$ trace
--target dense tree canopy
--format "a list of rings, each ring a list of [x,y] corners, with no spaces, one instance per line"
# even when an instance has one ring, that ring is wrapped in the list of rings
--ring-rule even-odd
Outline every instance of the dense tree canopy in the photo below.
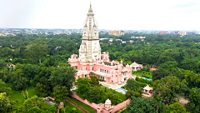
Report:
[[[155,96],[159,96],[163,101],[164,103],[168,104],[173,102],[177,100],[176,99],[181,92],[187,88],[187,86],[176,77],[174,76],[169,76],[165,77],[160,80],[154,82],[155,94]]]
[[[11,111],[11,104],[9,99],[6,94],[7,93],[0,93],[0,112],[3,113],[7,113]]]
[[[65,86],[60,86],[58,85],[54,87],[53,90],[53,96],[57,99],[55,100],[59,102],[64,101],[64,100],[68,95],[69,97],[69,91],[67,87]]]
[[[28,113],[55,113],[56,109],[56,106],[47,104],[44,100],[45,99],[43,99],[39,97],[35,96],[33,97],[28,99],[24,102],[22,106],[19,110],[18,112],[21,113],[21,112]]]
[[[151,67],[155,67],[157,70],[153,72],[153,85],[156,101],[167,104],[168,108],[173,111],[182,107],[177,104],[178,96],[183,96],[190,101],[187,106],[187,111],[193,112],[195,113],[199,111],[199,106],[198,97],[200,85],[200,36],[192,34],[182,37],[178,35],[174,34],[161,35],[157,34],[146,34],[138,32],[126,33],[125,35],[117,37],[108,35],[107,33],[99,35],[103,38],[107,38],[109,39],[100,41],[102,51],[109,51],[110,59],[113,60],[123,61],[124,64],[130,64],[135,61],[142,64],[147,68]],[[10,36],[0,37],[0,80],[0,93],[6,92],[7,96],[7,99],[10,99],[10,92],[15,91],[20,92],[29,88],[36,88],[36,94],[41,97],[50,96],[54,96],[58,102],[64,99],[63,97],[67,96],[74,80],[74,76],[75,71],[67,64],[67,59],[74,53],[78,53],[79,46],[81,42],[81,34],[77,33],[73,33],[68,35],[64,34],[56,35],[50,35],[40,34],[36,35],[30,34],[18,34],[15,36]],[[83,97],[95,102],[103,102],[108,98],[113,99],[113,104],[124,100],[116,93],[100,87],[96,78],[92,78],[92,83],[90,80],[80,81],[78,92]],[[124,88],[128,89],[127,97],[137,96],[137,98],[132,98],[138,102],[135,106],[141,102],[141,105],[148,106],[153,109],[147,110],[142,109],[141,112],[154,111],[159,110],[148,104],[155,100],[144,100],[140,98],[141,89],[145,86],[147,82],[138,79],[137,81],[129,80],[127,84]],[[40,111],[41,108],[35,106],[31,109],[35,111]],[[139,36],[147,37],[144,40],[133,38]],[[13,107],[18,108],[19,106],[19,102],[15,101]],[[124,43],[116,39],[120,39],[128,42]],[[114,41],[110,43],[109,38]],[[9,105],[8,110],[12,110]],[[130,108],[135,105],[131,104]],[[61,90],[63,90],[63,94]]]
[[[129,97],[133,95],[139,97],[137,96],[141,96],[141,92],[143,88],[145,85],[146,84],[137,81],[133,79],[129,79],[127,82],[127,84],[125,86],[126,89],[128,90],[127,95]]]
[[[162,102],[158,101],[157,100],[152,98],[148,99],[149,98],[144,98],[132,97],[132,101],[130,105],[127,109],[128,112],[131,113],[159,113],[164,111],[164,104]]]
[[[56,101],[62,101],[65,97],[69,95],[70,89],[74,80],[75,70],[70,67],[66,62],[69,56],[77,50],[80,39],[80,34],[64,35],[51,36],[45,35],[34,35],[20,34],[22,35],[2,37],[0,39],[0,53],[1,51],[0,59],[0,92],[6,92],[9,98],[13,98],[15,90],[18,92],[26,92],[27,89],[33,88],[37,91],[34,92],[39,96],[41,96],[37,98],[42,98],[46,96],[52,96],[56,98]],[[39,108],[40,104],[38,106],[34,106],[25,112],[31,111],[40,112],[44,108]],[[14,112],[19,106],[19,102],[21,105],[21,101],[14,101]],[[48,109],[49,105],[45,109],[50,111],[51,107]],[[77,42],[77,44],[73,43]],[[28,98],[28,96],[25,97]]]
[[[168,113],[190,113],[188,112],[187,112],[185,107],[178,102],[174,102],[176,103],[173,103],[167,106],[165,112]]]
[[[199,112],[200,110],[200,88],[192,88],[190,91],[189,97],[190,101],[187,107],[188,108],[190,112],[195,113]]]
[[[79,79],[78,79],[76,83],[77,85],[77,89],[76,91],[79,96],[90,101],[91,102],[99,103],[103,103],[106,101],[104,100],[110,99],[114,105],[121,102],[125,100],[125,96],[122,94],[115,91],[99,85],[97,83],[95,86],[94,81],[91,81],[91,79],[85,78],[81,78]],[[95,79],[94,76],[93,79]]]

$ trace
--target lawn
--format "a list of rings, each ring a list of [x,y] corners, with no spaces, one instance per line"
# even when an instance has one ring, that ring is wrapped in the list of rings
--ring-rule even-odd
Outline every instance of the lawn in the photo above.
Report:
[[[143,70],[134,71],[133,73],[134,75],[147,78],[152,79],[152,72],[147,70],[141,69]]]
[[[63,109],[61,109],[60,113],[82,113],[80,110],[68,102],[66,100],[65,104],[65,108]]]
[[[22,105],[24,101],[28,98],[32,97],[32,96],[36,95],[36,92],[34,88],[28,88],[27,90],[23,91],[18,91],[12,90],[11,85],[12,84],[7,84],[3,82],[0,80],[0,91],[6,92],[10,100],[13,105],[18,107],[18,106]]]
[[[11,90],[9,93],[9,97],[12,102],[13,102],[14,106],[18,106],[22,105],[24,101],[25,101],[27,97],[29,98],[37,94],[36,93],[36,92],[34,88],[28,88],[27,90],[23,91],[19,91]]]
[[[85,104],[77,100],[72,98],[68,98],[67,100],[71,102],[84,109],[90,113],[96,113],[96,110]]]
[[[13,90],[9,91],[9,97],[11,101],[15,107],[14,109],[16,109],[20,107],[24,102],[26,99],[31,97],[35,95],[36,95],[36,91],[35,88],[28,88],[27,90],[23,91],[17,91]],[[95,112],[97,111],[92,108],[74,99],[70,98],[69,97],[70,102],[68,102],[67,100],[65,103],[65,109],[62,110],[61,113],[82,113],[78,108],[70,103],[71,102],[74,103],[79,107],[80,107],[85,110],[89,112],[90,113],[97,113]]]
[[[17,91],[11,90],[9,93],[9,97],[11,101],[12,99],[12,102],[16,108],[14,109],[16,109],[22,105],[26,99],[31,97],[35,95],[36,95],[36,90],[33,88],[28,88],[27,90],[23,91]],[[77,107],[72,105],[73,104],[69,104],[71,103],[67,101],[65,103],[65,111],[64,109],[60,112],[63,113],[82,113]],[[78,106],[80,106],[86,110],[91,113],[96,113],[96,111],[90,107],[74,99],[71,99],[70,97],[70,101],[71,101],[77,105]]]

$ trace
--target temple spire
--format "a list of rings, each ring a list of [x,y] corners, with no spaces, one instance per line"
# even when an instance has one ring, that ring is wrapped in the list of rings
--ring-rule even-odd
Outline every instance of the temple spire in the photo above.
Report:
[[[90,7],[88,11],[88,16],[94,16],[93,10],[92,9],[92,5],[90,1]]]
[[[96,22],[94,17],[94,13],[93,12],[91,2],[90,5],[87,15],[83,30],[82,39],[81,45],[79,51],[79,56],[81,60],[81,62],[91,62],[96,61],[101,59],[101,48],[99,42],[99,34],[97,28]]]
[[[92,5],[90,1],[89,11],[88,9],[88,11],[86,20],[84,26],[83,39],[99,39],[98,34],[96,22],[94,16],[93,10],[92,9]]]

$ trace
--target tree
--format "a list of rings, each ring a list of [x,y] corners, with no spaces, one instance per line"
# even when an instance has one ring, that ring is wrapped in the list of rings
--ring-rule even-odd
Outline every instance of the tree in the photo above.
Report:
[[[33,83],[36,84],[39,82],[39,83],[43,83],[44,84],[49,81],[51,80],[48,80],[52,73],[52,71],[54,68],[55,67],[50,67],[40,66],[39,69],[39,73],[37,74],[36,75],[33,80]]]
[[[28,59],[33,63],[41,63],[43,58],[48,54],[48,45],[44,42],[39,42],[41,43],[36,43],[30,44],[28,48],[26,50],[26,58]]]
[[[91,81],[91,84],[95,86],[98,86],[99,84],[99,80],[96,76],[92,76],[90,77]]]
[[[90,102],[101,103],[101,102],[106,100],[106,97],[103,91],[104,90],[99,89],[99,87],[95,86],[97,87],[91,87],[88,92],[89,99],[88,97],[87,97]]]
[[[46,83],[37,83],[36,86],[37,91],[37,95],[44,97],[50,95],[52,90],[52,88],[51,84],[47,81]]]
[[[180,65],[183,69],[192,70],[195,72],[200,72],[199,67],[200,69],[200,64],[199,60],[200,58],[198,57],[195,57],[191,58],[186,58],[182,61]]]
[[[0,54],[1,52],[0,57],[7,57],[8,58],[13,56],[13,52],[11,48],[7,47],[3,47],[5,48],[0,49]]]
[[[109,89],[105,87],[103,87],[99,85],[95,85],[91,84],[94,82],[90,82],[93,80],[86,78],[79,78],[76,83],[77,87],[76,93],[81,97],[90,101],[91,102],[100,103],[104,103],[106,99],[110,98],[109,99],[113,102],[111,103],[114,104],[114,105],[123,101],[124,99],[125,101],[125,95],[122,94],[113,90]]]
[[[53,68],[49,68],[42,66],[40,66],[39,72],[40,73],[35,76],[33,81],[36,86],[37,92],[38,95],[41,96],[47,96],[51,95],[52,91],[53,91],[53,87],[51,82],[49,78],[50,78],[52,71],[51,73],[52,69]]]
[[[47,104],[44,100],[44,99],[41,98],[36,96],[34,96],[26,100],[25,101],[22,106],[18,111],[19,113],[23,112],[24,113],[55,113],[56,109],[56,106]]]
[[[164,112],[169,113],[190,113],[188,112],[187,112],[185,107],[178,102],[173,103],[171,104],[166,107],[166,111]]]
[[[183,89],[181,88],[184,88],[185,84],[179,80],[176,76],[169,76],[165,77],[160,80],[156,80],[154,83],[154,88],[155,96],[159,96],[163,101],[166,105],[167,104],[174,102],[176,98],[178,95],[179,94],[180,94]]]
[[[26,78],[19,75],[17,76],[16,76],[14,80],[13,85],[12,87],[16,90],[23,90],[27,88],[28,86],[28,80]]]
[[[6,113],[10,112],[12,107],[9,99],[6,95],[6,93],[0,93],[0,113]]]
[[[69,94],[70,93],[67,87],[65,86],[60,86],[58,85],[54,87],[53,90],[53,95],[58,103],[59,102],[60,102],[64,100]]]
[[[57,60],[56,62],[57,58],[55,56],[52,56],[48,57],[47,59],[47,56],[44,62],[43,63],[44,65],[48,67],[52,66],[56,66],[57,64]]]
[[[61,85],[61,86],[65,86],[69,89],[67,90],[70,90],[72,86],[74,81],[75,81],[75,77],[74,76],[76,71],[68,65],[66,66],[64,68],[64,66],[56,68],[55,67],[52,71],[52,74],[49,79],[50,79],[52,86]]]
[[[187,74],[185,78],[188,83],[188,85],[190,88],[195,87],[196,87],[200,88],[200,74],[197,74],[193,72],[192,72],[188,74]],[[186,74],[186,73],[185,72],[185,74]]]
[[[188,105],[187,104],[187,109],[192,113],[198,113],[200,110],[200,88],[192,88],[190,91],[189,97],[189,101],[190,101]]]
[[[146,84],[137,81],[133,79],[129,79],[127,82],[127,85],[126,83],[125,87],[128,91],[127,96],[130,97],[134,95],[135,96],[141,96],[141,93],[142,89],[145,85]]]
[[[12,89],[5,83],[5,82],[0,79],[0,93],[5,92],[6,92],[7,95]]]
[[[29,64],[25,64],[24,66],[23,64],[22,70],[23,76],[27,78],[29,80],[33,80],[35,76],[39,73],[39,67],[37,65]]]
[[[157,100],[153,98],[144,98],[136,97],[132,97],[131,104],[128,106],[127,111],[130,113],[158,113],[163,112],[163,108],[164,104],[160,101]]]
[[[0,59],[0,68],[2,68],[6,66],[6,64],[4,60],[2,59]]]
[[[89,91],[91,88],[90,80],[87,78],[83,79],[85,78],[79,78],[76,83],[77,87],[77,91],[76,89],[77,94],[81,96],[83,98],[87,98],[88,96]]]
[[[154,73],[153,71],[153,80],[157,80],[170,75],[177,76],[179,78],[183,78],[185,77],[180,75],[181,72],[179,68],[178,69],[178,65],[176,61],[168,61],[164,63],[163,63],[159,66],[158,71],[157,69]]]
[[[39,74],[34,78],[34,82],[36,83],[36,87],[40,96],[45,96],[52,95],[52,92],[57,93],[59,93],[58,89],[59,90],[66,89],[66,92],[64,92],[68,95],[75,79],[74,76],[76,71],[68,65],[61,65],[58,67],[51,67],[47,68],[41,67],[40,70]],[[56,87],[55,89],[55,86],[62,86],[60,87]],[[60,98],[57,99],[60,100]]]

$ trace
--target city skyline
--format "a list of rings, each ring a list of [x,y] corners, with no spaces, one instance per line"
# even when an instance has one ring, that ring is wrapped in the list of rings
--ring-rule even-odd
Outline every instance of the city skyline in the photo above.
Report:
[[[200,2],[196,0],[168,0],[170,1],[162,0],[153,0],[149,1],[141,0],[117,0],[119,1],[109,0],[110,1],[103,0],[99,1],[95,0],[83,0],[85,1],[77,0],[40,0],[20,0],[16,1],[8,0],[0,0],[0,6],[2,10],[0,10],[0,28],[48,28],[52,29],[56,28],[67,29],[82,29],[85,19],[84,18],[89,7],[91,1],[92,5],[99,29],[108,29],[119,30],[117,29],[126,30],[191,30],[195,30],[200,31],[200,24],[198,23],[200,19]]]

